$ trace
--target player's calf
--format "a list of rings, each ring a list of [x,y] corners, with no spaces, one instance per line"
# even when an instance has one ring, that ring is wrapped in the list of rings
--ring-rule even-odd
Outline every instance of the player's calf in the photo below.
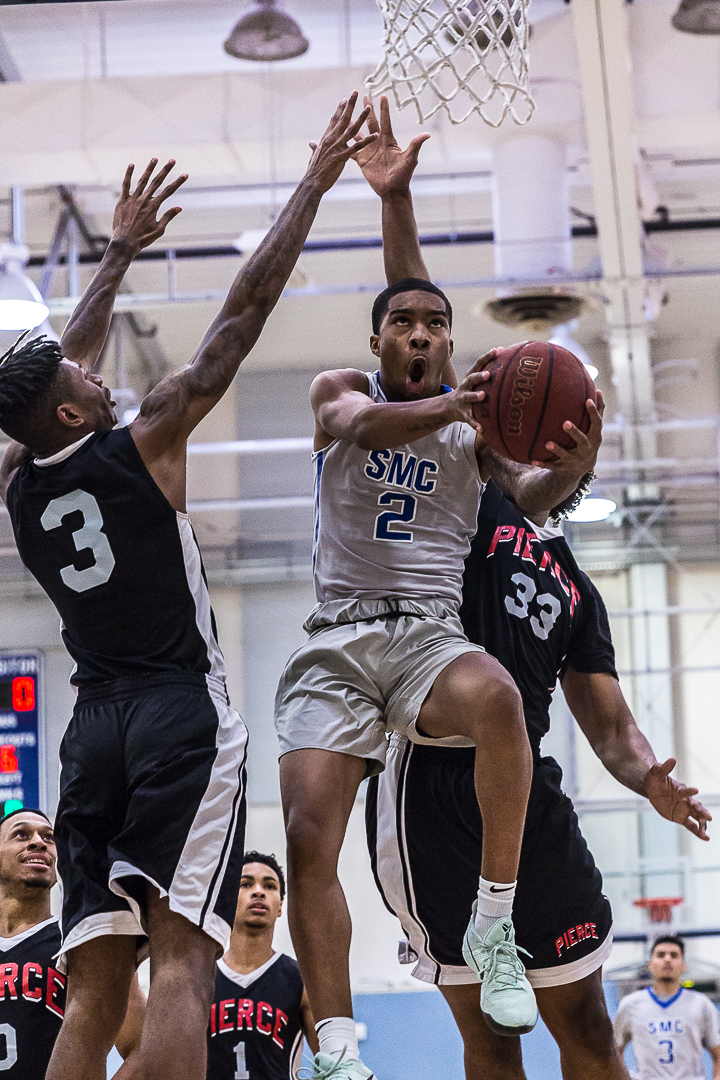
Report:
[[[628,1080],[628,1073],[614,1041],[612,1026],[608,1013],[602,988],[601,968],[579,981],[555,987],[546,987],[537,991],[538,1004],[542,1017],[560,1050],[563,1080]]]
[[[527,1080],[522,1065],[521,1043],[519,1037],[509,1038],[502,1037],[491,1031],[483,1021],[479,1007],[480,989],[477,984],[441,985],[440,989],[450,1008],[463,1041],[465,1073],[465,1080]]]

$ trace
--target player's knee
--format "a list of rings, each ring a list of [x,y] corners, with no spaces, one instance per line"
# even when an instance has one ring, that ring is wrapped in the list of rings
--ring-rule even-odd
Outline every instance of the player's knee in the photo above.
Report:
[[[524,731],[524,718],[522,701],[518,688],[510,675],[498,665],[483,680],[480,693],[476,682],[473,688],[471,700],[477,721],[484,729],[497,729],[505,734],[515,726],[519,731]]]
[[[300,806],[295,805],[288,813],[286,819],[286,832],[288,871],[290,875],[312,868],[316,871],[333,861],[334,852],[330,849],[327,822],[319,808]]]

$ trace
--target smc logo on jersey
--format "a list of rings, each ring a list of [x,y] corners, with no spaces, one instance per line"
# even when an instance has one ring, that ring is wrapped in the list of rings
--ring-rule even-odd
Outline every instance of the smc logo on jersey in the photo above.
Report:
[[[419,459],[414,455],[398,450],[375,450],[368,453],[368,462],[364,468],[365,476],[379,483],[414,491],[420,494],[433,494],[437,485],[438,463],[430,459]]]
[[[272,1037],[273,1042],[280,1048],[285,1047],[282,1035],[283,1028],[288,1024],[288,1017],[282,1010],[262,1001],[255,1002],[251,999],[228,999],[212,1004],[210,1022],[210,1037],[226,1032],[247,1030],[253,1031],[253,1019],[255,1030],[261,1034]]]

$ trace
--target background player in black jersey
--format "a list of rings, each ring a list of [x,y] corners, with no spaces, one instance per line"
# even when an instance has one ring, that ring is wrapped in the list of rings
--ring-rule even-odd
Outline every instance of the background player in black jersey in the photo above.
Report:
[[[314,1054],[319,1047],[309,1003],[297,962],[293,958],[273,950],[273,934],[285,895],[285,878],[275,856],[249,850],[245,855],[235,920],[228,950],[219,962],[208,1034],[208,1080],[288,1080],[294,1076],[300,1063],[304,1034]]]
[[[160,189],[173,163],[154,174],[153,161],[131,193],[132,166],[127,171],[108,250],[59,347],[43,340],[16,347],[0,362],[0,427],[17,442],[4,459],[1,480],[20,554],[61,613],[64,640],[77,665],[78,701],[62,746],[61,795],[56,824],[60,873],[63,880],[63,950],[68,956],[70,986],[65,1021],[51,1059],[47,1080],[102,1080],[105,1060],[123,1020],[140,941],[147,932],[151,957],[151,983],[140,1048],[120,1070],[122,1077],[205,1080],[206,1032],[217,954],[230,938],[243,851],[245,727],[230,706],[201,559],[185,510],[187,438],[227,390],[277,301],[301,251],[324,192],[337,180],[354,147],[348,145],[365,117],[352,120],[357,94],[340,104],[312,157],[305,176],[261,246],[240,272],[190,364],[159,382],[144,400],[131,427],[117,430],[113,402],[93,368],[107,334],[116,292],[134,254],[161,234],[177,207],[157,218],[161,204],[181,184],[183,177]]]
[[[56,956],[61,946],[60,927],[51,912],[51,890],[56,880],[56,852],[52,824],[42,812],[28,807],[7,814],[0,823],[0,1070],[11,1080],[43,1080],[53,1047],[61,1027],[66,997],[66,977],[56,970]],[[126,1017],[115,1043],[120,1053],[125,1059],[139,1043],[145,999],[134,980]]]
[[[545,525],[545,513],[527,517],[491,483],[482,498],[476,535],[466,565],[461,619],[470,639],[483,646],[507,668],[520,688],[535,766],[521,855],[514,915],[518,942],[531,956],[524,959],[540,1012],[560,1049],[563,1080],[627,1080],[627,1072],[615,1045],[602,991],[601,968],[612,946],[610,905],[602,893],[602,880],[579,829],[572,803],[561,791],[562,772],[554,759],[540,755],[540,741],[549,728],[549,706],[558,676],[572,712],[600,760],[616,779],[648,800],[663,817],[679,823],[704,840],[709,813],[692,797],[698,792],[668,777],[675,760],[658,763],[648,742],[637,727],[619,687],[606,610],[596,589],[577,565],[559,527]],[[481,1020],[477,979],[463,957],[462,942],[466,910],[475,894],[483,827],[473,800],[474,751],[412,744],[393,735],[385,774],[371,780],[367,806],[368,837],[375,876],[385,901],[400,918],[419,962],[413,972],[420,980],[438,983],[463,1036],[467,1080],[520,1080],[524,1077],[519,1039],[497,1038]]]

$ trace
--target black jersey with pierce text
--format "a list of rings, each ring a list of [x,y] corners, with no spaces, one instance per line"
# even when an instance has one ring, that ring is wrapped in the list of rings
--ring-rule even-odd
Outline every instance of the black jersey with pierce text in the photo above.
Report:
[[[88,436],[50,458],[29,461],[18,470],[10,485],[6,499],[21,559],[47,593],[61,616],[63,639],[77,666],[71,681],[78,686],[149,673],[182,671],[222,676],[224,671],[199,550],[187,515],[175,511],[150,475],[127,427]]]
[[[224,960],[218,961],[215,990],[207,1036],[208,1046],[207,1080],[289,1080],[299,1065],[302,1047],[301,1006],[303,994],[303,984],[297,962],[285,954],[275,953],[267,963],[247,975],[241,975],[230,968]]]
[[[522,695],[528,734],[534,754],[549,728],[549,709],[556,682],[568,666],[582,673],[607,673],[617,678],[614,655],[606,609],[594,585],[579,568],[560,529],[547,524],[544,529],[531,523],[493,483],[489,483],[481,500],[477,530],[465,567],[461,621],[470,641],[481,645],[509,671]]]
[[[44,1080],[47,1067],[63,1018],[66,994],[66,978],[55,969],[54,957],[61,947],[61,937],[57,919],[51,918],[11,938],[0,938],[0,1073],[9,1080]]]

